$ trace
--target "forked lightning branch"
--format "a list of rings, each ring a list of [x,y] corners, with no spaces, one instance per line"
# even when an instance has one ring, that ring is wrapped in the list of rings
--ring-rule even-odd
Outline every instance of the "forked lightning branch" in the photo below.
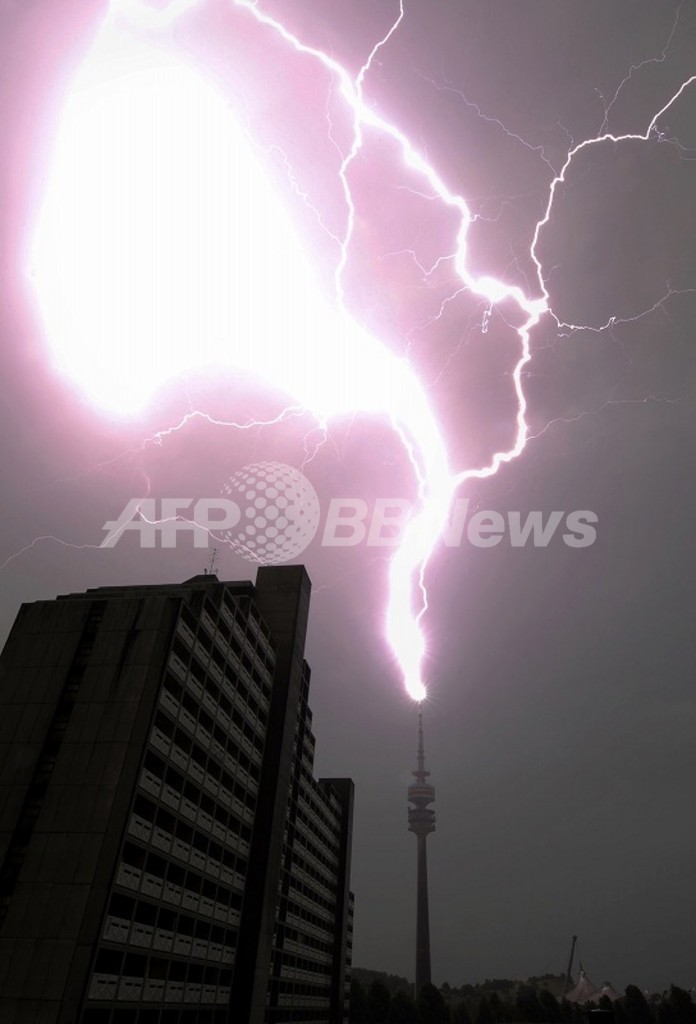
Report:
[[[131,498],[117,518],[103,524],[106,535],[100,547],[112,548],[127,534],[135,534],[141,548],[175,548],[187,536],[195,548],[208,548],[210,541],[221,542],[251,561],[277,565],[297,557],[313,542],[321,527],[321,547],[352,548],[362,545],[373,548],[396,548],[417,507],[404,498],[377,498],[371,503],[360,497],[333,497],[327,502],[324,516],[315,488],[300,471],[280,463],[261,463],[245,467],[230,478],[219,496],[212,498]],[[444,546],[455,549],[466,543],[478,548],[491,548],[505,542],[514,548],[528,547],[545,548],[558,539],[570,548],[587,548],[595,542],[598,516],[590,510],[540,512],[472,510],[469,498],[457,499],[442,535]]]
[[[296,222],[245,123],[215,82],[167,46],[167,35],[185,12],[204,5],[198,0],[112,0],[99,30],[73,78],[53,139],[53,150],[30,247],[29,264],[47,335],[67,376],[99,407],[126,416],[144,409],[163,386],[213,365],[257,380],[325,427],[347,416],[384,416],[396,431],[411,464],[419,502],[407,510],[400,501],[340,507],[333,498],[324,510],[304,493],[289,500],[280,479],[263,481],[285,504],[246,481],[254,494],[225,494],[213,528],[215,502],[191,500],[181,509],[135,500],[107,528],[107,546],[134,529],[143,543],[171,546],[181,533],[199,528],[256,562],[274,564],[295,558],[314,539],[324,515],[323,542],[329,546],[391,546],[384,630],[412,699],[424,700],[426,569],[438,543],[545,547],[552,540],[582,548],[594,543],[596,518],[591,512],[469,513],[467,503],[452,504],[461,486],[493,476],[524,452],[530,440],[525,375],[532,356],[531,337],[543,322],[560,336],[584,330],[600,333],[646,314],[611,315],[605,324],[567,323],[553,310],[541,244],[582,154],[594,148],[672,143],[687,154],[667,123],[696,81],[693,73],[660,99],[656,112],[628,131],[610,132],[609,111],[632,72],[621,82],[596,134],[573,141],[554,169],[544,155],[546,187],[524,257],[533,269],[528,288],[480,271],[469,253],[469,227],[479,218],[404,131],[384,116],[366,91],[366,79],[406,18],[402,0],[391,24],[354,74],[323,49],[308,44],[254,0],[230,0],[242,24],[252,25],[274,46],[312,67],[327,83],[320,125],[336,152],[332,176],[344,201],[338,233],[326,232],[335,249],[332,295],[328,294]],[[414,188],[447,215],[445,245],[433,269],[447,259],[454,273],[452,297],[466,291],[490,313],[507,305],[516,310],[517,351],[509,379],[515,412],[504,442],[479,466],[452,467],[449,444],[418,370],[363,324],[346,303],[346,273],[358,254],[359,184],[375,142],[405,175],[399,187]],[[326,114],[335,104],[350,127],[344,144],[336,146]],[[373,166],[377,185],[381,182],[380,158]],[[169,433],[191,422],[188,414]]]

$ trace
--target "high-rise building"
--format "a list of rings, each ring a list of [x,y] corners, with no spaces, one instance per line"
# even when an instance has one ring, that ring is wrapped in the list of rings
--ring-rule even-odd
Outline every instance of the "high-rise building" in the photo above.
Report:
[[[425,768],[423,733],[422,710],[419,711],[417,769],[412,773],[416,780],[408,789],[408,802],[412,805],[408,811],[408,829],[417,836],[417,905],[416,928],[415,989],[417,996],[423,986],[431,983],[431,967],[426,839],[429,834],[435,831],[435,812],[428,806],[435,800],[435,788],[426,780],[430,774]]]
[[[196,576],[184,584],[101,588],[22,606],[0,660],[0,1018],[4,1024],[324,1024],[342,1024],[346,1020],[353,905],[349,884],[353,789],[350,779],[314,780],[308,667],[303,657],[310,596],[310,582],[302,566],[259,568],[256,584],[219,582],[215,575]]]

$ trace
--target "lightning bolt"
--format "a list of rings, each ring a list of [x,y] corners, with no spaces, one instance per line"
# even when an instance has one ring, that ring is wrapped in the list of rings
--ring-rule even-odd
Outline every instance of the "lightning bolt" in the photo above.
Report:
[[[491,477],[523,452],[530,438],[523,380],[531,355],[531,334],[545,316],[552,317],[559,331],[605,330],[618,321],[613,317],[603,326],[565,324],[553,311],[538,246],[552,216],[555,202],[577,157],[589,148],[628,142],[666,141],[660,129],[661,120],[696,80],[696,75],[688,78],[651,119],[643,133],[613,134],[607,130],[610,111],[625,83],[643,64],[631,69],[608,104],[600,133],[575,145],[572,139],[561,169],[555,172],[542,147],[533,146],[460,94],[478,115],[536,153],[552,175],[542,215],[535,225],[529,251],[536,279],[529,292],[500,278],[476,274],[470,263],[467,244],[469,227],[477,219],[462,195],[452,191],[428,159],[398,126],[382,116],[366,99],[364,87],[380,51],[389,44],[405,18],[404,1],[400,0],[395,20],[374,46],[355,75],[329,54],[302,41],[286,24],[262,10],[254,0],[230,0],[231,5],[243,11],[295,52],[326,69],[348,113],[352,128],[350,144],[339,165],[338,176],[346,210],[344,232],[336,239],[340,248],[334,274],[336,313],[342,343],[380,384],[375,390],[350,379],[340,396],[325,397],[327,377],[321,377],[322,391],[298,375],[287,387],[300,403],[281,416],[289,415],[296,409],[312,412],[324,437],[328,419],[348,412],[386,412],[409,457],[418,489],[419,507],[405,528],[389,566],[389,590],[385,618],[386,637],[399,664],[407,692],[417,702],[427,695],[422,673],[427,641],[422,620],[428,608],[426,571],[447,520],[454,493],[468,480]],[[522,321],[516,330],[520,350],[511,377],[516,404],[511,443],[491,456],[486,465],[451,471],[445,442],[422,385],[406,360],[396,358],[357,327],[346,306],[344,279],[356,227],[356,206],[351,186],[351,169],[370,136],[388,140],[399,153],[405,167],[422,182],[424,197],[445,205],[456,219],[457,227],[452,251],[438,259],[430,274],[446,259],[452,265],[457,281],[457,293],[465,290],[483,300],[486,310],[481,328],[485,331],[492,309],[511,303]],[[110,30],[151,33],[169,26],[199,4],[199,0],[176,0],[156,9],[141,0],[112,0],[101,38]],[[200,413],[195,412],[154,438],[155,444]],[[664,59],[677,26],[678,16],[660,59]],[[309,350],[313,361],[327,358],[316,348]],[[265,376],[282,385],[264,365]]]

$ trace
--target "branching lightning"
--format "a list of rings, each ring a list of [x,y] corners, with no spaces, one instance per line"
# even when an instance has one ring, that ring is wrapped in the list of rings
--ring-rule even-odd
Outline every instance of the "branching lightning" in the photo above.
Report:
[[[388,44],[405,18],[404,0],[400,0],[395,20],[354,76],[330,55],[300,40],[285,24],[261,10],[253,0],[229,0],[300,55],[323,66],[337,88],[351,120],[353,138],[337,169],[346,212],[335,270],[333,303],[324,298],[288,218],[250,145],[210,86],[160,53],[152,67],[152,52],[138,36],[172,23],[200,0],[177,0],[155,10],[142,0],[113,0],[107,18],[69,98],[63,122],[63,143],[37,230],[33,258],[37,288],[52,340],[66,368],[97,403],[125,413],[144,404],[162,379],[162,366],[169,361],[171,377],[203,362],[246,369],[295,401],[281,416],[310,412],[323,432],[331,418],[362,412],[387,416],[408,454],[418,484],[419,508],[408,523],[390,563],[385,628],[411,698],[420,701],[427,695],[422,674],[426,645],[422,618],[427,609],[425,572],[445,524],[455,491],[467,480],[489,477],[522,453],[530,437],[523,380],[531,356],[530,335],[545,315],[552,317],[560,331],[605,330],[619,321],[613,317],[602,327],[566,324],[553,312],[538,247],[572,163],[587,147],[660,139],[660,121],[696,79],[690,76],[650,121],[643,133],[611,134],[607,128],[609,113],[627,79],[623,80],[607,108],[600,135],[570,146],[560,171],[555,172],[542,148],[530,145],[493,117],[484,118],[539,155],[552,174],[542,218],[536,223],[529,251],[536,272],[535,295],[499,278],[475,275],[468,256],[467,233],[475,218],[463,196],[453,192],[403,131],[372,108],[365,96],[366,81],[379,51]],[[370,133],[390,141],[407,167],[422,183],[425,196],[450,208],[458,224],[452,251],[440,257],[430,273],[446,259],[455,269],[458,291],[466,290],[484,300],[488,311],[506,302],[518,310],[519,355],[511,375],[516,402],[512,442],[483,465],[454,472],[449,465],[447,446],[423,386],[406,360],[397,358],[359,326],[346,307],[344,279],[355,231],[356,207],[351,186],[351,169]],[[196,130],[212,166],[205,186],[231,198],[221,233],[207,221],[207,244],[226,257],[196,297],[198,302],[217,302],[218,313],[206,320],[207,332],[191,345],[194,332],[189,310],[175,304],[163,316],[163,281],[185,291],[187,283],[173,263],[144,288],[137,276],[124,276],[123,262],[129,258],[126,242],[110,263],[89,271],[99,239],[85,227],[83,256],[56,274],[55,254],[78,207],[64,204],[77,176],[84,183],[97,171],[79,138],[98,136],[105,115],[94,99],[108,104],[110,132],[117,123],[126,134],[112,145],[114,182],[128,182],[128,170],[116,156],[124,141],[141,146],[168,182],[172,152],[183,143],[179,131]],[[83,324],[75,323],[70,296],[85,290],[82,275],[100,272],[130,290],[127,315],[106,297],[93,277],[99,307],[83,311]],[[136,381],[93,351],[90,339],[107,331],[101,346],[123,352],[123,338],[133,336],[140,363]],[[275,297],[259,306],[260,284],[248,269],[251,237],[267,282],[271,281]],[[265,214],[241,240],[224,233],[235,218],[242,219],[255,201]],[[165,125],[153,151],[147,128],[165,108],[177,106],[178,125]],[[184,169],[176,172],[168,209],[185,193],[202,185]],[[123,77],[99,82],[107,74],[101,64],[118,53],[127,69]],[[202,413],[192,412],[177,425],[156,434],[155,443]],[[229,125],[224,144],[210,148],[223,120]],[[236,306],[221,300],[235,286]],[[118,122],[125,108],[136,124]],[[173,240],[171,226],[161,250]],[[117,223],[106,226],[119,237]],[[338,339],[330,349],[327,337]]]

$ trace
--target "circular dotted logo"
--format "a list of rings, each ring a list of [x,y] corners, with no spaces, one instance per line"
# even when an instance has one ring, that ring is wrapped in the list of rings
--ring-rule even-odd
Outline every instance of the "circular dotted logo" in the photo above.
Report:
[[[241,512],[240,522],[233,528],[223,531],[222,535],[233,549],[249,560],[264,564],[276,564],[290,560],[304,551],[316,534],[320,517],[320,504],[315,489],[302,473],[290,466],[275,462],[261,462],[246,466],[232,475],[221,490],[239,505]]]

